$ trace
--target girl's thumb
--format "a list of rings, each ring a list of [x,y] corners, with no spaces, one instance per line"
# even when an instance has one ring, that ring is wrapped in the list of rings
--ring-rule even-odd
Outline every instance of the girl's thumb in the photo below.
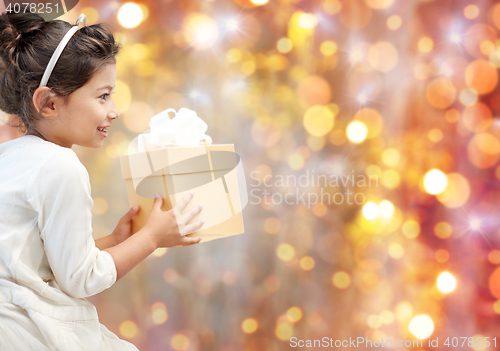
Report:
[[[158,203],[160,207],[161,206],[163,202],[163,199],[160,194],[156,193],[154,197],[155,198],[154,203],[155,206],[159,206],[157,205]]]

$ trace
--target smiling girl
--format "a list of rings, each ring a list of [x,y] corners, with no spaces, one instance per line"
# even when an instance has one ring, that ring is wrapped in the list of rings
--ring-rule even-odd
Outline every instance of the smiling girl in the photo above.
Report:
[[[121,340],[99,322],[95,307],[85,299],[110,287],[157,248],[196,244],[201,238],[184,236],[200,228],[204,220],[189,223],[201,210],[201,204],[182,214],[193,194],[187,196],[168,212],[161,211],[162,199],[157,197],[144,228],[132,235],[131,220],[140,209],[135,207],[122,217],[113,233],[95,241],[92,237],[92,202],[88,173],[71,147],[75,145],[94,148],[102,146],[112,124],[119,114],[111,96],[116,78],[115,57],[119,49],[112,35],[100,25],[74,26],[59,20],[49,21],[29,12],[18,14],[1,14],[0,19],[0,109],[19,118],[25,135],[0,145],[0,350],[138,350],[132,343]]]

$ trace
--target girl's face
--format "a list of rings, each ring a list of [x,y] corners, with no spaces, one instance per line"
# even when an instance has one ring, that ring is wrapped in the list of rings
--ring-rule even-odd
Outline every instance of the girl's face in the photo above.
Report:
[[[63,147],[70,147],[74,144],[86,147],[96,148],[102,146],[103,142],[107,135],[107,128],[111,126],[112,121],[120,115],[112,99],[112,91],[115,85],[116,77],[116,64],[108,64],[95,73],[92,77],[86,84],[69,95],[67,99],[66,103],[58,104],[58,116],[50,128],[51,141]]]

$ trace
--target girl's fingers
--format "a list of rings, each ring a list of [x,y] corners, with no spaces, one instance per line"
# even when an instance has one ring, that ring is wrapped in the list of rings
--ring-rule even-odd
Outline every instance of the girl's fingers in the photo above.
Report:
[[[193,218],[195,216],[203,209],[203,205],[202,204],[198,204],[200,205],[196,206],[184,214],[183,217],[184,222],[182,223],[189,223]]]
[[[185,226],[184,227],[183,233],[180,235],[184,236],[190,234],[194,232],[201,227],[204,223],[205,222],[204,219],[201,219],[193,223],[188,224]]]
[[[181,242],[182,245],[185,246],[192,245],[197,243],[201,241],[201,237],[192,237],[194,238],[188,237],[184,237]]]
[[[192,191],[187,194],[176,204],[174,208],[174,212],[176,215],[177,217],[177,214],[181,215],[183,211],[187,205],[194,195],[194,191],[193,193]]]

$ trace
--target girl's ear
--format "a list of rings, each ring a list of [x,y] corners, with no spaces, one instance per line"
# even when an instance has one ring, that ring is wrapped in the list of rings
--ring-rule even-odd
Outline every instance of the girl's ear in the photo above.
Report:
[[[45,117],[52,119],[57,117],[58,115],[57,107],[55,102],[56,98],[48,86],[44,86],[36,89],[33,95],[33,103],[37,111]]]

